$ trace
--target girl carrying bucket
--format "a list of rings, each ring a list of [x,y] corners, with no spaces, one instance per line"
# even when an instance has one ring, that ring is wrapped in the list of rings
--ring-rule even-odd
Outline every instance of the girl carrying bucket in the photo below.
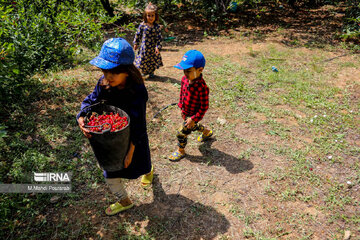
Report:
[[[134,50],[139,49],[138,53],[136,57],[135,64],[141,71],[144,76],[149,74],[149,78],[154,78],[154,71],[163,65],[162,60],[160,53],[162,36],[161,38],[161,30],[160,26],[157,22],[159,21],[158,9],[153,3],[149,3],[145,9],[143,16],[143,22],[139,26],[135,35],[134,42]]]
[[[93,92],[85,98],[81,105],[82,110],[91,105],[105,100],[106,104],[114,106],[123,110],[130,116],[130,145],[124,161],[124,168],[120,170],[111,172],[104,170],[104,177],[110,189],[119,200],[115,203],[110,205],[104,212],[108,215],[113,215],[130,208],[134,206],[125,189],[124,179],[135,179],[142,175],[141,184],[145,187],[151,185],[153,178],[153,168],[151,162],[148,138],[146,124],[146,103],[148,99],[148,94],[142,77],[139,71],[133,64],[134,58],[134,52],[130,44],[125,40],[121,38],[113,38],[108,40],[104,43],[98,56],[90,61],[91,64],[101,69],[104,75],[99,80]],[[90,131],[85,126],[84,117],[85,113],[81,111],[77,117],[80,128],[87,138],[91,137]]]

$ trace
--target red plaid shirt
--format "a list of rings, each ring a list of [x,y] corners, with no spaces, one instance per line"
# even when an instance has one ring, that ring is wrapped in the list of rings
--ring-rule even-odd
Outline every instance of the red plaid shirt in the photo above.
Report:
[[[199,122],[204,116],[209,106],[209,89],[206,84],[201,75],[196,81],[189,85],[189,81],[186,76],[183,76],[181,83],[180,99],[178,105],[181,109],[183,114],[192,118],[195,122]]]

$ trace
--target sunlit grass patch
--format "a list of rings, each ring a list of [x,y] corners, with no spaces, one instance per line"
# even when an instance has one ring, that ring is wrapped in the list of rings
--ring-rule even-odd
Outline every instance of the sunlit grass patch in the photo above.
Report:
[[[274,149],[274,153],[289,159],[292,166],[286,171],[282,173],[282,179],[291,179],[296,182],[300,181],[300,186],[315,186],[325,189],[331,189],[334,183],[328,181],[322,173],[315,167],[322,162],[329,164],[339,164],[346,168],[350,167],[345,161],[346,157],[354,158],[360,148],[349,144],[347,137],[350,131],[360,132],[355,128],[358,122],[357,113],[349,109],[354,109],[353,95],[345,90],[331,84],[332,77],[336,70],[348,67],[354,67],[356,63],[348,62],[327,72],[325,62],[328,58],[327,54],[312,55],[302,54],[293,49],[281,51],[274,46],[270,46],[267,52],[261,54],[251,50],[248,57],[254,59],[257,63],[256,68],[247,69],[232,62],[228,59],[223,60],[224,65],[218,65],[211,71],[211,78],[215,80],[214,86],[218,89],[214,94],[218,103],[217,107],[229,107],[240,114],[244,123],[256,127],[262,126],[266,134],[279,137],[284,140],[291,138],[294,144],[298,142],[305,146],[305,150],[293,150],[279,142]],[[314,192],[306,194],[299,192],[299,188],[282,190],[282,194],[274,193],[283,199],[317,202],[321,200],[318,193]],[[339,200],[331,194],[326,198],[329,206],[341,206],[352,202],[350,198],[345,196]],[[313,141],[303,141],[303,136],[292,133],[293,127],[306,130],[306,137]],[[291,117],[297,123],[290,126],[288,122],[278,120]],[[302,65],[296,64],[293,57],[300,59],[308,59]],[[271,72],[271,66],[276,66],[280,72]],[[277,174],[270,174],[274,180],[278,180]],[[280,111],[273,106],[281,106]]]

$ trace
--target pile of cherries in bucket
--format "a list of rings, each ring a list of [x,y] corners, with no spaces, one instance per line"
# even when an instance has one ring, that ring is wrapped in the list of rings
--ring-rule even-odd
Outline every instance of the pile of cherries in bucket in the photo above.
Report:
[[[118,112],[115,114],[111,112],[110,114],[106,114],[98,115],[93,113],[89,119],[89,121],[87,125],[92,132],[102,132],[105,130],[110,128],[111,125],[111,132],[115,132],[120,130],[124,128],[128,125],[128,120],[126,116],[121,117]]]

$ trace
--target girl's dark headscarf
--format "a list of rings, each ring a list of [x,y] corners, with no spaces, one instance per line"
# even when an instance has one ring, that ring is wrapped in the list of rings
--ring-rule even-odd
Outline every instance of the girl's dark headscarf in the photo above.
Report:
[[[144,84],[144,81],[142,76],[139,70],[136,68],[134,64],[129,64],[131,65],[121,65],[117,67],[112,69],[106,70],[103,69],[103,71],[107,71],[113,74],[127,73],[129,75],[127,78],[125,88],[129,89],[131,91],[134,85]],[[113,89],[105,78],[103,78],[100,84],[100,86],[104,88],[106,90],[110,91]]]

